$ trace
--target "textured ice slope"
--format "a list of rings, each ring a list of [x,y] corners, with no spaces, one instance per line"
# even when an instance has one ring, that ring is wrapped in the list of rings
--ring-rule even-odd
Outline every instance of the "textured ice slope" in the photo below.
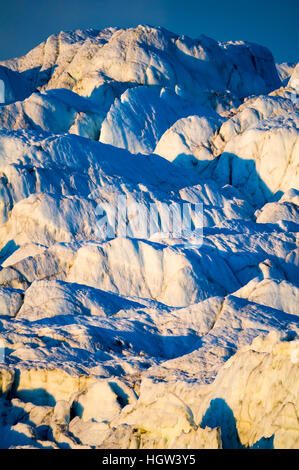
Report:
[[[2,62],[2,64],[24,75],[35,87],[54,88],[68,88],[84,96],[101,99],[103,94],[101,88],[107,79],[122,83],[128,82],[142,85],[179,86],[188,92],[201,92],[204,88],[222,92],[227,89],[240,96],[269,92],[280,84],[272,54],[267,49],[259,45],[243,42],[220,43],[203,35],[198,39],[194,40],[186,36],[180,36],[161,28],[140,25],[136,28],[121,29],[111,28],[101,31],[94,30],[78,31],[50,36],[47,41],[38,46],[23,57]]]
[[[204,36],[194,39],[147,25],[134,28],[78,31],[54,35],[26,55],[0,63],[0,78],[5,84],[5,101],[0,110],[0,448],[17,447],[52,448],[246,448],[299,448],[299,246],[299,169],[297,67],[285,64],[276,67],[271,53],[264,47],[240,41],[221,43]],[[193,233],[169,234],[166,230],[142,231],[136,220],[138,202],[148,212],[154,203],[160,222],[166,204],[202,204],[202,228]],[[114,210],[121,197],[128,203],[128,234],[104,239],[100,223],[103,207],[109,228],[113,227]]]

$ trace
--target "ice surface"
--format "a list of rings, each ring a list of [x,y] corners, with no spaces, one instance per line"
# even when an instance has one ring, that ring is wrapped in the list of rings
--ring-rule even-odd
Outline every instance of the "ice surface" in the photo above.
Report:
[[[0,448],[259,448],[299,448],[299,260],[298,231],[299,223],[298,64],[275,64],[271,53],[262,46],[241,41],[219,42],[204,36],[194,39],[142,24],[136,28],[75,31],[55,34],[24,56],[0,63],[0,77],[5,87],[5,102],[0,105]],[[153,204],[161,221],[165,205],[198,204],[202,209],[202,226],[193,233],[171,234],[166,230],[144,231],[135,223],[137,203],[148,214]],[[112,229],[116,206],[122,198],[135,210],[128,214],[129,229],[126,237],[120,232],[105,238],[98,225],[105,207],[106,223]]]

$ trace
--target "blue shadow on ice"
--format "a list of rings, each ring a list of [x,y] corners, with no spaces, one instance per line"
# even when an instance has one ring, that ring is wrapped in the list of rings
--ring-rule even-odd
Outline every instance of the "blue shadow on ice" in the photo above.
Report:
[[[221,430],[222,445],[224,449],[242,449],[247,448],[241,443],[236,425],[236,421],[233,412],[224,399],[220,398],[215,399],[211,400],[210,405],[205,414],[201,422],[201,427],[205,428],[207,426],[211,428],[219,427]],[[269,438],[262,438],[249,448],[256,449],[269,449],[273,448],[274,435]]]

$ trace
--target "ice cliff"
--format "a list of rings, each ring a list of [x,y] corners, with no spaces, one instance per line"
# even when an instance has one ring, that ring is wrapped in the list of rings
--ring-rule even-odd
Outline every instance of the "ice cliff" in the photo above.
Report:
[[[144,25],[135,28],[76,31],[54,35],[22,57],[0,62],[0,79],[4,84],[4,99],[0,111],[0,447],[73,448],[89,447],[106,448],[299,448],[299,169],[298,64],[276,64],[267,48],[246,42],[218,42],[204,36],[194,39]],[[129,237],[102,238],[98,228],[100,206],[105,205],[109,224],[118,200],[123,197],[131,204],[162,208],[166,204],[202,204],[202,231],[193,244],[187,236],[177,239],[166,234],[145,237],[131,220]]]

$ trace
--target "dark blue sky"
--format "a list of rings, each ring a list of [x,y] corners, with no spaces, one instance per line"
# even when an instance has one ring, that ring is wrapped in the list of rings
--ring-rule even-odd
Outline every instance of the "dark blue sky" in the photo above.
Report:
[[[299,0],[138,0],[4,0],[0,0],[0,59],[5,59],[23,54],[52,34],[64,30],[93,27],[99,29],[109,26],[129,27],[141,24],[161,25],[172,31],[194,37],[204,34],[218,40],[241,39],[259,43],[268,47],[272,52],[277,62],[286,61],[297,62],[299,58],[298,48],[299,38]]]

